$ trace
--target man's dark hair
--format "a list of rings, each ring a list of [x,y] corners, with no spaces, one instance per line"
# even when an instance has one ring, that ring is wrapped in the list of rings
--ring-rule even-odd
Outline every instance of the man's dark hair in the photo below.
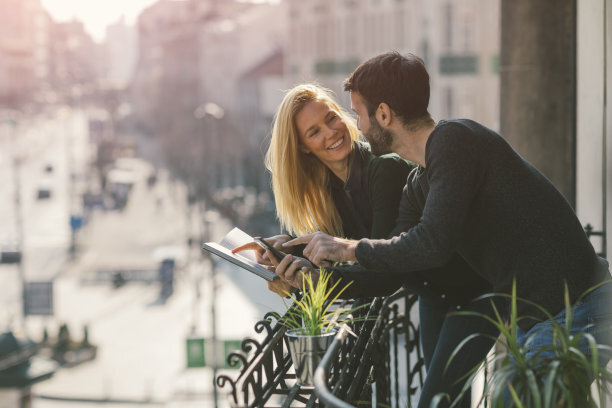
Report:
[[[428,107],[430,93],[429,76],[422,59],[412,54],[402,55],[396,51],[392,51],[376,56],[362,63],[344,82],[344,91],[357,91],[363,98],[370,116],[373,116],[380,103],[385,103],[403,120],[404,124],[408,124],[418,119],[429,118]]]

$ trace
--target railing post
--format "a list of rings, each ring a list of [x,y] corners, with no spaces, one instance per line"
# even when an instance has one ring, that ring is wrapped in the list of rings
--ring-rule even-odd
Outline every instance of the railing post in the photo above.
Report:
[[[334,408],[356,408],[332,394],[327,385],[327,377],[326,373],[337,355],[342,344],[348,333],[346,328],[342,327],[335,337],[331,345],[323,357],[314,374],[314,381],[315,391],[321,402],[327,406]]]

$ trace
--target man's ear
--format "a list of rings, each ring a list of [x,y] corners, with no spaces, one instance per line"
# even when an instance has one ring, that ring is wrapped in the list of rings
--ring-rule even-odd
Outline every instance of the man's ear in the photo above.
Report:
[[[376,118],[381,126],[385,127],[389,126],[392,120],[392,115],[393,113],[390,107],[385,103],[380,103],[375,113]]]

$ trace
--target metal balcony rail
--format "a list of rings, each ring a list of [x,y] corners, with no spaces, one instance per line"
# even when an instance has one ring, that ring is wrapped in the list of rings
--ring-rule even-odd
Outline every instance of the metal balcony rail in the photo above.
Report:
[[[348,334],[348,331],[346,327],[342,327],[335,337],[330,347],[325,354],[321,362],[315,371],[314,377],[314,381],[316,393],[320,400],[320,402],[328,406],[340,408],[354,408],[354,406],[335,396],[328,388],[328,382],[326,372],[332,364],[334,358],[336,358],[345,339]]]
[[[268,312],[255,326],[255,332],[265,335],[261,342],[248,338],[242,341],[241,350],[230,354],[227,360],[229,366],[241,369],[234,379],[225,374],[217,376],[216,383],[221,388],[229,388],[230,405],[237,407],[318,407],[324,404],[334,407],[369,406],[410,407],[423,384],[424,366],[419,341],[418,325],[410,318],[417,297],[401,290],[388,298],[359,299],[352,301],[354,307],[369,301],[369,306],[360,309],[352,328],[357,337],[346,335],[346,330],[340,330],[317,370],[321,371],[314,388],[298,385],[284,336],[285,328],[279,323],[280,315]]]

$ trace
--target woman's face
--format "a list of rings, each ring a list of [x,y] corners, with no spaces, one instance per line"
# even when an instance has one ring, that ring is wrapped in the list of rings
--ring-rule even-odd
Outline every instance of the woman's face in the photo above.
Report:
[[[296,116],[296,126],[299,134],[300,150],[305,153],[311,153],[324,163],[327,167],[331,168],[335,165],[342,164],[346,164],[348,156],[351,150],[351,140],[348,128],[337,112],[330,108],[325,102],[319,101],[313,101],[305,105]]]

